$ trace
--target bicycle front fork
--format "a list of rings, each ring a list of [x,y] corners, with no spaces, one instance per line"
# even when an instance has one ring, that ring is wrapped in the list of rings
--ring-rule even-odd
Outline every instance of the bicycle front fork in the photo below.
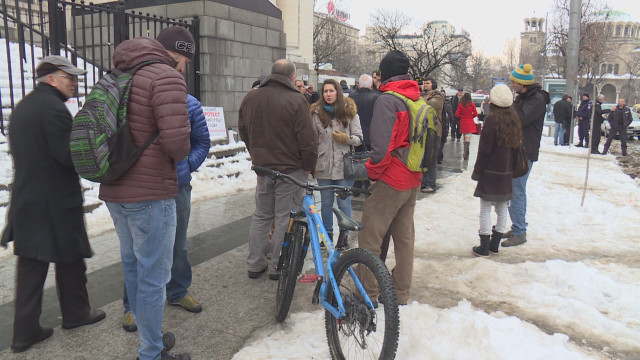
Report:
[[[288,257],[289,252],[291,248],[291,243],[293,236],[292,232],[293,228],[294,220],[296,216],[296,211],[292,210],[290,213],[290,217],[286,232],[285,233],[280,255],[277,267],[275,271],[280,272],[285,261]]]

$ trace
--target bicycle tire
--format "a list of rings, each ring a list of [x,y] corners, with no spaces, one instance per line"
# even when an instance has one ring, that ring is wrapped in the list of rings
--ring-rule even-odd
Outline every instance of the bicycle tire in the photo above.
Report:
[[[383,262],[369,250],[358,248],[346,251],[342,254],[335,265],[334,273],[343,301],[346,313],[342,319],[336,319],[329,311],[325,311],[325,321],[326,333],[332,359],[394,359],[397,351],[400,324],[397,297],[391,276]],[[350,267],[355,265],[365,267],[358,269],[358,274],[365,270],[371,271],[377,282],[380,292],[380,298],[384,300],[384,305],[375,310],[369,308],[364,302],[348,271]],[[335,296],[331,290],[328,295],[328,302],[336,306]],[[383,314],[385,319],[380,319]],[[379,299],[370,299],[376,301]]]
[[[304,225],[295,221],[291,243],[291,249],[287,253],[286,257],[283,262],[282,268],[279,274],[278,284],[276,298],[276,321],[281,322],[285,320],[289,311],[292,300],[295,287],[297,282],[298,270],[300,267],[299,263],[301,260],[302,248],[304,237]]]

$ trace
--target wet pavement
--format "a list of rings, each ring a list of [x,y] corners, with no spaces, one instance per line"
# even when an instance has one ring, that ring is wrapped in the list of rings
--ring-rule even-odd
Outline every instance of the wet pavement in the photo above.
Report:
[[[231,359],[244,343],[262,329],[274,326],[275,291],[277,283],[264,276],[255,280],[247,278],[246,271],[247,242],[254,203],[253,191],[245,191],[214,199],[193,203],[187,244],[193,269],[193,280],[190,292],[203,304],[203,311],[196,315],[172,306],[165,306],[164,330],[176,333],[176,352],[190,352],[193,359]],[[138,342],[137,333],[127,333],[121,329],[122,308],[123,274],[119,253],[119,243],[114,231],[90,239],[96,255],[87,261],[88,290],[92,307],[104,309],[108,317],[99,323],[71,330],[64,330],[60,327],[61,319],[52,266],[45,287],[41,325],[54,327],[54,335],[21,354],[12,354],[10,349],[13,321],[15,256],[0,259],[0,309],[0,359],[135,359]],[[448,141],[443,148],[444,160],[438,167],[438,179],[442,180],[460,174],[470,164],[462,159],[463,141]],[[316,309],[311,304],[312,286],[300,285],[296,290],[291,312]],[[360,219],[364,198],[353,198],[353,218]],[[477,148],[478,137],[473,135],[471,149]],[[419,199],[431,195],[420,193]]]

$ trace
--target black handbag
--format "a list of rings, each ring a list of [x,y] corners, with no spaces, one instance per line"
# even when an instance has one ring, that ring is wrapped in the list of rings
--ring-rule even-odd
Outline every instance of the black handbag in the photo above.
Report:
[[[368,180],[368,175],[365,164],[371,156],[367,151],[361,152],[356,152],[352,146],[351,151],[345,154],[343,158],[344,164],[344,178],[350,180]]]
[[[521,144],[520,147],[514,150],[513,165],[513,178],[518,178],[523,176],[527,174],[529,170],[528,159],[524,148]]]

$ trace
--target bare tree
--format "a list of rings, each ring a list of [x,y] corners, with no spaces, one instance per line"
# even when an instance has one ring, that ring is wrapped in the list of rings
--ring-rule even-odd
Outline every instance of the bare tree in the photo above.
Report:
[[[313,48],[313,55],[314,69],[317,71],[324,64],[331,63],[335,69],[348,73],[352,71],[354,66],[354,61],[356,57],[356,39],[349,35],[349,31],[347,26],[331,16],[319,12],[318,6],[320,1],[314,0]]]
[[[519,51],[518,47],[518,43],[515,38],[510,38],[505,40],[503,54],[505,61],[504,65],[505,65],[507,69],[514,69],[518,64],[518,55]]]
[[[625,64],[628,70],[627,77],[627,81],[626,92],[627,93],[623,94],[628,104],[632,104],[638,101],[637,95],[639,91],[638,86],[640,75],[640,52],[634,50],[629,58],[625,58],[621,56],[617,57]]]
[[[468,81],[471,87],[471,90],[474,91],[481,90],[486,91],[490,85],[490,71],[489,67],[490,63],[489,59],[481,52],[474,52],[468,60],[467,72],[468,74]]]
[[[428,23],[420,27],[419,32],[412,34],[403,33],[412,23],[411,17],[399,11],[376,10],[370,18],[371,30],[375,41],[386,50],[399,50],[406,54],[410,61],[410,71],[415,76],[426,77],[448,65],[454,66],[464,63],[470,52],[470,45],[469,34],[465,32],[459,35],[440,33],[429,27]]]

